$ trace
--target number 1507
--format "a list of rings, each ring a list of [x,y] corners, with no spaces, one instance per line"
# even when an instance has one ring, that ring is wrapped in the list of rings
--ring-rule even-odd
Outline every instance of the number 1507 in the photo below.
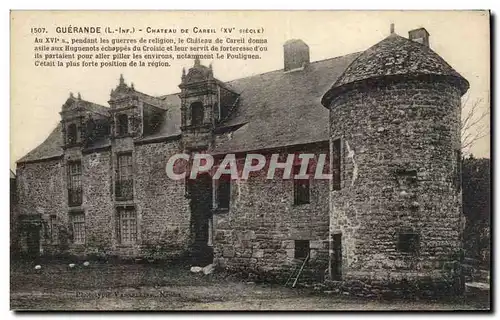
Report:
[[[46,29],[41,27],[33,27],[35,28],[31,28],[31,33],[34,34],[46,33]]]

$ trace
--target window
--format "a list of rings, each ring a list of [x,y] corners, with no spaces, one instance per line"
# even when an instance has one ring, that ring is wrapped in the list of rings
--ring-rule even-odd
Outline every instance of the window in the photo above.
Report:
[[[76,124],[72,123],[73,124],[69,124],[67,128],[67,144],[69,145],[76,144],[77,142],[77,128]]]
[[[310,180],[308,179],[301,179],[295,178],[295,175],[298,175],[300,171],[300,165],[295,165],[293,168],[293,173],[294,181],[293,179],[294,187],[294,204],[297,205],[306,204],[310,203]]]
[[[418,173],[416,169],[408,169],[400,168],[395,170],[396,175],[396,179],[399,186],[406,189],[410,187],[414,187],[417,185],[418,181]]]
[[[310,241],[308,240],[295,240],[295,250],[294,255],[295,259],[304,259],[308,257],[309,256],[310,248]]]
[[[72,213],[70,216],[71,225],[73,233],[73,243],[78,244],[84,244],[85,242],[85,216],[83,212],[78,212],[80,213]]]
[[[137,222],[136,213],[133,207],[124,207],[118,209],[118,226],[119,240],[121,244],[134,244],[137,239]]]
[[[68,202],[69,206],[78,206],[82,204],[82,194],[81,177],[82,173],[81,168],[81,161],[68,162]]]
[[[125,153],[117,155],[117,172],[115,190],[115,194],[117,199],[122,200],[129,200],[133,199],[133,183],[132,160],[132,153]]]
[[[125,114],[121,114],[117,116],[117,135],[119,136],[123,136],[128,134],[128,116]]]
[[[203,106],[201,102],[196,102],[192,104],[191,105],[191,125],[193,125],[194,126],[203,124],[204,117],[204,113]]]
[[[332,146],[332,176],[333,190],[340,190],[341,188],[341,141],[342,140],[338,139],[333,141]]]
[[[398,243],[397,246],[398,250],[402,252],[413,253],[418,251],[419,249],[420,240],[420,236],[418,233],[412,232],[408,232],[406,233],[399,233]]]
[[[218,209],[227,210],[229,210],[230,205],[231,185],[231,176],[228,174],[223,174],[219,179],[217,182],[216,197],[217,203],[216,201],[217,207]]]

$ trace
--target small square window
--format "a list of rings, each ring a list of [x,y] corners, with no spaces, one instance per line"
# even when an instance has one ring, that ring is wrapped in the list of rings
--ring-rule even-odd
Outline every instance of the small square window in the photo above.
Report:
[[[412,232],[410,233],[399,233],[398,242],[397,246],[398,250],[402,252],[413,253],[418,251],[419,250],[420,242],[420,235],[417,233]]]
[[[310,241],[308,240],[295,240],[295,251],[294,255],[295,259],[305,259],[309,255],[310,247]]]

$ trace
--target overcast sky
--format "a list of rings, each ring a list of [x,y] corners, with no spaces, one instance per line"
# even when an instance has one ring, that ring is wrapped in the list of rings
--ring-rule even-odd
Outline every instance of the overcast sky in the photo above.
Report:
[[[443,12],[414,11],[410,12],[395,11],[389,12],[366,11],[352,12],[333,11],[231,12],[159,12],[87,12],[16,12],[12,13],[11,36],[11,142],[10,150],[11,168],[15,168],[15,161],[37,146],[45,139],[61,119],[59,113],[70,92],[80,92],[83,99],[107,106],[110,90],[118,84],[119,77],[122,72],[127,83],[133,82],[136,89],[151,95],[160,95],[177,92],[183,66],[189,68],[193,61],[177,60],[168,68],[77,68],[67,69],[34,67],[33,62],[33,36],[29,33],[32,26],[48,27],[52,37],[54,26],[86,26],[90,25],[118,27],[189,28],[196,26],[203,28],[216,27],[257,28],[262,26],[269,41],[268,50],[261,60],[201,61],[207,65],[213,61],[214,74],[219,80],[226,81],[283,68],[283,58],[282,45],[287,39],[300,38],[310,46],[311,61],[315,61],[365,50],[389,35],[390,24],[394,23],[397,34],[407,37],[409,30],[425,26],[430,34],[430,46],[470,82],[469,101],[482,100],[481,109],[489,109],[490,66],[488,13],[484,12],[447,11]],[[489,135],[474,144],[471,151],[476,157],[490,157]],[[480,124],[489,127],[489,118]]]

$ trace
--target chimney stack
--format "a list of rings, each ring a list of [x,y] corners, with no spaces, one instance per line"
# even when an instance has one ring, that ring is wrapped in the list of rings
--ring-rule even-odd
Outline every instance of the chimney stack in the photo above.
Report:
[[[295,39],[289,40],[284,44],[284,72],[303,68],[310,63],[309,47],[305,42],[299,39]]]
[[[409,39],[416,42],[420,43],[428,47],[429,47],[429,39],[430,35],[424,27],[420,28],[409,31]]]

